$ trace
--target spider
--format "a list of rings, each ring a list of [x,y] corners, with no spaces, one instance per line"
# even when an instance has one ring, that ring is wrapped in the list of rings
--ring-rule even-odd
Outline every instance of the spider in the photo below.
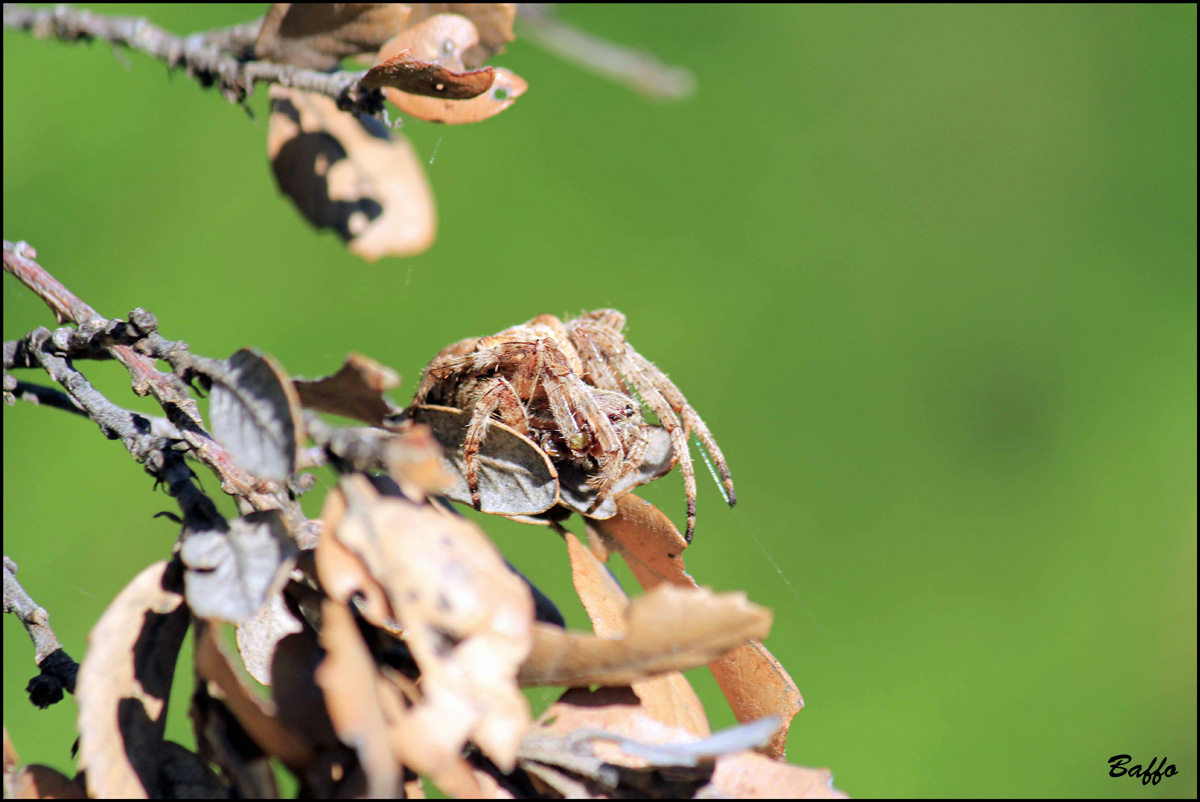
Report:
[[[564,322],[547,314],[488,337],[465,339],[443,350],[428,364],[412,405],[442,404],[471,412],[462,451],[466,477],[474,506],[480,508],[476,458],[492,420],[497,419],[538,443],[552,460],[581,467],[597,497],[588,512],[592,512],[622,480],[637,471],[653,429],[641,414],[643,404],[657,416],[660,426],[667,431],[683,474],[687,504],[686,540],[691,541],[695,523],[696,480],[687,440],[693,432],[714,461],[729,505],[736,502],[731,476],[721,451],[703,421],[668,377],[629,345],[621,334],[626,318],[617,310],[601,309]]]

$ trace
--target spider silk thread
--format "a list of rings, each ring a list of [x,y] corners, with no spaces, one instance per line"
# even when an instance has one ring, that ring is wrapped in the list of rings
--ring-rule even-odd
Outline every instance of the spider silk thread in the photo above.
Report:
[[[852,662],[843,648],[827,631],[771,554],[745,519],[740,510],[735,506],[732,511],[743,528],[766,558],[775,571],[835,652],[841,668],[849,677],[856,678],[860,677],[852,667]],[[915,749],[909,738],[899,726],[894,715],[885,710],[884,717],[899,741],[916,762],[923,765],[925,761]],[[703,450],[699,449],[715,480],[717,477]],[[718,480],[718,487],[722,486]]]

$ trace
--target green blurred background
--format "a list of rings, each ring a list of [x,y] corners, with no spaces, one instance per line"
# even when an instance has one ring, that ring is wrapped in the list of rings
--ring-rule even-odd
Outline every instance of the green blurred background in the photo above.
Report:
[[[443,346],[548,313],[563,315],[612,305],[628,314],[630,342],[669,372],[714,431],[732,467],[741,504],[731,513],[701,466],[697,538],[686,557],[695,578],[720,590],[743,589],[777,614],[769,646],[794,676],[808,703],[791,728],[789,761],[832,768],[837,787],[858,796],[1196,796],[1196,7],[570,7],[561,14],[585,29],[693,69],[700,89],[689,101],[657,105],[519,39],[491,63],[514,68],[532,87],[508,112],[481,124],[446,128],[411,120],[403,129],[427,160],[441,222],[437,244],[426,256],[367,265],[307,226],[275,189],[265,160],[265,89],[252,99],[258,120],[148,58],[131,53],[127,70],[103,44],[69,45],[4,33],[4,237],[36,245],[41,264],[108,317],[142,306],[158,314],[164,334],[217,358],[249,345],[274,354],[295,375],[323,375],[360,350],[401,371],[405,403],[423,366]],[[4,548],[72,656],[83,657],[86,634],[107,603],[145,565],[170,553],[174,526],[150,516],[172,506],[124,451],[85,420],[21,404],[4,410]],[[38,712],[24,698],[33,652],[18,621],[4,618],[4,719],[24,759],[70,770],[74,701]],[[584,627],[560,540],[546,530],[488,518],[482,522],[507,555]],[[248,20],[254,7],[110,6],[105,12],[143,14],[177,34]],[[4,277],[4,338],[54,322],[36,295]],[[1107,776],[1107,758],[1125,752],[1141,763],[1166,756],[1180,774],[1153,786]],[[115,363],[81,366],[114,401],[149,412]],[[681,522],[683,488],[676,473],[643,493]],[[718,728],[733,721],[710,678],[693,674]],[[187,742],[186,687],[173,707],[170,735]]]

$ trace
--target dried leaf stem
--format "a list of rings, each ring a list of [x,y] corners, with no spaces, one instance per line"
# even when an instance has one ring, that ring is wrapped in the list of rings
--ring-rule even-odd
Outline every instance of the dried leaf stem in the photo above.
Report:
[[[380,115],[383,111],[383,93],[358,85],[365,72],[323,72],[252,59],[253,41],[261,22],[253,21],[226,28],[179,37],[139,17],[106,16],[64,5],[35,9],[7,3],[4,8],[4,28],[30,32],[37,38],[54,38],[68,42],[99,40],[126,47],[166,63],[170,70],[184,68],[188,76],[197,80],[205,87],[216,84],[225,98],[231,102],[242,103],[259,83],[282,85],[328,96],[336,100],[340,108],[358,114]]]

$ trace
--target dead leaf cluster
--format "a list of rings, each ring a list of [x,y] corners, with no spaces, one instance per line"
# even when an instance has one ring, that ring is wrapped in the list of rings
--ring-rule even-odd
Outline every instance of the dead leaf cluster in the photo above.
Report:
[[[264,20],[255,45],[257,57],[281,64],[320,70],[336,70],[345,57],[363,58],[373,64],[359,82],[364,89],[379,90],[401,113],[432,122],[459,124],[483,121],[508,108],[527,88],[526,82],[509,70],[482,65],[512,41],[516,4],[275,4]],[[334,230],[354,253],[371,262],[385,256],[410,256],[426,250],[435,239],[436,215],[431,188],[411,143],[373,117],[342,111],[331,97],[282,86],[273,86],[267,151],[278,186],[315,227]]]
[[[412,146],[393,130],[384,99],[406,116],[447,125],[485,121],[510,107],[529,85],[511,70],[484,64],[514,40],[514,21],[520,11],[523,36],[563,58],[655,99],[678,99],[691,95],[695,82],[688,70],[663,64],[651,55],[584,32],[557,18],[553,4],[404,4],[274,4],[261,20],[180,37],[144,18],[114,16],[64,5],[41,8],[4,4],[4,27],[70,43],[100,41],[142,53],[208,87],[213,87],[230,102],[244,104],[259,82],[272,86],[267,151],[278,187],[314,227],[335,231],[354,253],[366,260],[417,255],[431,246],[437,230],[433,194]]]
[[[177,372],[145,379],[208,388],[210,436],[196,407],[185,418],[225,490],[242,504],[242,514],[227,521],[213,508],[200,515],[172,488],[184,514],[173,554],[139,572],[108,606],[92,630],[76,682],[79,772],[73,779],[43,766],[22,766],[5,734],[5,784],[9,795],[116,797],[277,797],[275,766],[294,775],[302,796],[320,798],[421,796],[425,778],[451,796],[504,798],[753,797],[834,796],[829,773],[783,763],[786,732],[803,701],[792,679],[761,643],[770,631],[773,615],[738,592],[716,593],[695,583],[684,568],[686,541],[663,513],[631,493],[618,498],[608,519],[586,518],[586,543],[557,524],[575,588],[593,631],[569,631],[551,601],[507,563],[483,530],[445,503],[453,482],[433,428],[403,415],[385,396],[400,380],[395,372],[358,354],[325,379],[295,380],[272,358],[244,349],[226,360],[203,359],[157,336],[147,314],[141,341],[109,346],[139,370],[136,355],[164,359]],[[187,630],[193,631],[190,708],[195,750],[164,740],[171,691]],[[33,250],[6,244],[6,266],[61,308],[92,311],[32,262]],[[708,666],[741,725],[716,734],[683,671]],[[326,494],[320,521],[309,521],[294,508],[298,470],[321,463],[334,469],[338,481]],[[536,721],[523,689],[538,686],[567,688]],[[618,553],[644,592],[630,599],[604,564]],[[510,464],[497,455],[487,480],[502,483],[522,458],[517,444]],[[362,426],[333,426],[316,411],[358,421]],[[91,414],[101,415],[96,394],[79,394]],[[46,614],[30,599],[24,607],[46,622]],[[65,373],[76,388],[87,382],[80,373]],[[6,572],[6,598],[16,570]]]

